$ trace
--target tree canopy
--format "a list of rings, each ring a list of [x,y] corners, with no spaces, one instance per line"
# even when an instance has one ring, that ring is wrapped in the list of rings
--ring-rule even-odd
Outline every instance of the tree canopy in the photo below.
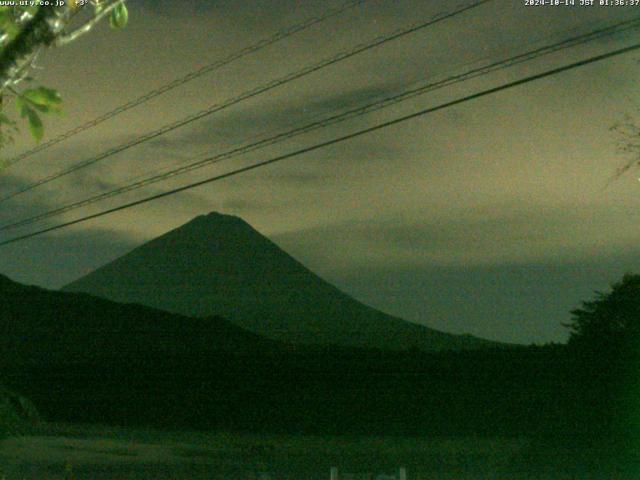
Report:
[[[37,142],[44,136],[44,129],[41,114],[60,113],[62,100],[58,92],[54,89],[39,85],[30,74],[36,59],[46,48],[63,46],[76,40],[88,32],[103,19],[108,18],[111,27],[115,29],[123,28],[128,22],[128,11],[124,0],[70,0],[53,2],[29,2],[29,6],[17,1],[15,6],[0,6],[0,148],[13,141],[13,135],[18,131],[20,122],[25,122],[32,136]],[[12,114],[6,107],[10,102],[16,107]]]
[[[626,274],[621,281],[612,285],[612,290],[607,293],[597,292],[594,300],[582,302],[582,307],[572,311],[572,321],[567,325],[571,331],[569,344],[605,348],[637,347],[640,340],[640,275]]]

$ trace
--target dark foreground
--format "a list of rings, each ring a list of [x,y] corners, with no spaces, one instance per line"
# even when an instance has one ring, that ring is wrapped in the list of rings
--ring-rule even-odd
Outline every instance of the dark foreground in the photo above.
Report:
[[[622,313],[598,313],[596,320],[611,319],[612,325],[565,346],[498,347],[475,350],[434,352],[415,349],[399,352],[338,347],[300,347],[268,341],[218,319],[188,319],[144,307],[116,304],[84,295],[64,294],[23,287],[6,280],[1,304],[0,379],[7,388],[27,398],[46,421],[69,425],[90,424],[126,426],[120,431],[39,428],[28,437],[4,439],[0,449],[8,480],[18,478],[129,478],[250,478],[271,472],[273,478],[326,478],[332,465],[346,472],[375,474],[407,468],[408,478],[620,479],[640,477],[637,457],[640,446],[640,329],[619,330]],[[24,403],[5,402],[4,410],[22,418],[32,418]],[[172,435],[156,433],[143,436],[140,429],[206,433]],[[636,326],[640,306],[633,301],[627,313]],[[68,461],[74,471],[64,473]]]
[[[417,438],[395,437],[268,435],[168,431],[63,425],[44,425],[28,436],[6,438],[0,442],[0,478],[12,479],[176,479],[330,479],[330,467],[337,467],[342,479],[358,480],[378,477],[383,474],[398,478],[398,467],[406,467],[407,479],[455,479],[459,480],[496,479],[627,479],[638,478],[632,465],[620,466],[615,470],[603,470],[600,465],[579,461],[570,445],[563,448],[538,446],[530,438],[476,437],[449,437]]]
[[[66,425],[89,424],[126,425],[126,429],[39,426],[27,436],[5,438],[0,445],[0,454],[6,479],[193,479],[204,478],[303,479],[328,478],[332,465],[344,472],[360,474],[340,477],[345,480],[376,479],[380,473],[394,474],[401,465],[407,469],[407,479],[640,479],[638,455],[638,380],[636,359],[571,352],[562,346],[432,354],[417,352],[392,353],[339,350],[197,357],[147,358],[145,363],[119,358],[102,364],[22,365],[7,368],[6,383],[32,400],[45,419]],[[74,477],[64,467],[70,463]]]

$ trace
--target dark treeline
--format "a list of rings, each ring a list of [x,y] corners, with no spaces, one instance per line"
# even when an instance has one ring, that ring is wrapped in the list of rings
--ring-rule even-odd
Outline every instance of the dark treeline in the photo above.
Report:
[[[611,334],[606,342],[590,341],[540,347],[512,347],[432,353],[413,350],[402,352],[325,347],[293,347],[260,338],[217,318],[194,319],[135,305],[124,305],[81,294],[53,292],[19,285],[0,277],[0,338],[2,383],[30,398],[45,418],[54,421],[106,423],[130,426],[217,429],[236,431],[335,434],[534,436],[558,439],[623,439],[626,446],[633,439],[640,389],[636,334],[621,343]],[[635,306],[630,318],[638,318]]]
[[[585,427],[604,426],[607,396],[595,397],[589,390],[611,393],[603,376],[593,377],[582,371],[579,358],[563,347],[530,348],[426,354],[418,352],[396,353],[372,351],[330,351],[247,354],[186,355],[169,358],[146,356],[139,358],[120,356],[94,363],[58,363],[4,366],[6,383],[31,398],[46,418],[54,420],[168,427],[304,433],[398,434],[407,435],[526,435],[547,432],[582,434]]]

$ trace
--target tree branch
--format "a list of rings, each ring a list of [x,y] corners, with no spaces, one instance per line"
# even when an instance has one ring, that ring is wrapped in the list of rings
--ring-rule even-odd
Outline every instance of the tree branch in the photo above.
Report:
[[[57,38],[54,43],[55,46],[63,46],[75,40],[79,37],[89,32],[97,24],[114,10],[118,5],[122,4],[126,0],[115,0],[98,13],[84,23],[84,24],[73,31],[62,35]]]
[[[30,21],[26,22],[21,32],[0,51],[0,94],[29,67],[35,56],[41,47],[51,46],[62,32],[69,21],[74,8],[66,4],[61,6],[42,6]]]

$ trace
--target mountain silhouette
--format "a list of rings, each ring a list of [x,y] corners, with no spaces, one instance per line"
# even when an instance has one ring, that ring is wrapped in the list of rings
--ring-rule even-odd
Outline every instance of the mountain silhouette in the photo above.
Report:
[[[240,218],[217,213],[197,217],[184,225],[144,244],[125,255],[64,287],[65,291],[85,292],[119,302],[137,303],[188,316],[203,317],[218,315],[243,328],[272,339],[299,344],[318,344],[401,350],[415,348],[433,351],[478,348],[493,343],[472,336],[448,334],[386,314],[359,302],[317,276]]]
[[[252,353],[271,350],[276,343],[244,330],[218,317],[202,318],[191,318],[135,304],[121,304],[86,294],[52,291],[33,286],[25,286],[0,275],[0,348],[2,352],[0,366],[20,364],[45,365],[116,360],[121,363],[194,356],[216,353]]]

